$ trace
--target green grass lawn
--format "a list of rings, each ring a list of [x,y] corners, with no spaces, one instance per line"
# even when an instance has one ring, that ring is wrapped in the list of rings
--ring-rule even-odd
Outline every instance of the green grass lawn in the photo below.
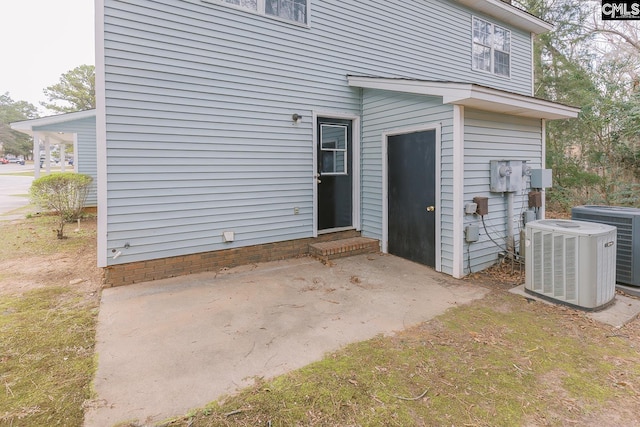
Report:
[[[351,344],[315,363],[276,378],[256,379],[255,385],[159,425],[168,426],[567,426],[640,425],[640,320],[617,330],[591,320],[583,313],[565,307],[533,302],[505,291],[506,286],[485,281],[492,289],[488,296],[469,305],[457,307],[431,321],[390,336],[380,336],[367,341]],[[36,216],[22,221],[0,224],[3,241],[0,250],[0,426],[82,426],[84,404],[92,399],[91,382],[97,365],[94,353],[98,299],[64,279],[62,258],[78,260],[82,254],[89,255],[87,265],[94,263],[95,227],[88,227],[89,221],[64,240],[55,239],[54,217]],[[11,292],[10,285],[31,280],[40,284],[24,291]],[[32,266],[33,277],[4,266],[10,265]],[[135,422],[121,425],[141,426]]]
[[[83,303],[83,297],[66,286],[37,289],[18,296],[0,298],[0,385],[0,425],[41,426],[81,426],[83,421],[83,402],[91,396],[90,385],[95,368],[93,355],[95,329],[96,309]]]
[[[55,226],[56,217],[39,216],[21,221],[0,223],[0,232],[3,237],[0,247],[0,337],[0,426],[82,426],[84,416],[83,403],[92,397],[91,384],[96,366],[94,357],[95,331],[98,308],[97,297],[90,297],[81,289],[60,278],[60,271],[70,267],[65,257],[71,261],[87,250],[92,251],[95,233],[91,227],[85,226],[65,240],[58,240],[52,230]],[[19,284],[20,288],[13,291],[11,286]]]

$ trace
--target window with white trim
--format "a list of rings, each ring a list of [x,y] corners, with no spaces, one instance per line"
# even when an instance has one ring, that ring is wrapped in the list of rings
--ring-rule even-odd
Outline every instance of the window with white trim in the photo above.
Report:
[[[511,32],[504,28],[478,18],[473,17],[473,31],[472,64],[473,69],[492,73],[500,76],[509,77],[510,73]]]
[[[223,2],[237,6],[237,7],[249,9],[265,15],[272,16],[304,24],[308,22],[307,18],[308,8],[308,0],[222,0]]]

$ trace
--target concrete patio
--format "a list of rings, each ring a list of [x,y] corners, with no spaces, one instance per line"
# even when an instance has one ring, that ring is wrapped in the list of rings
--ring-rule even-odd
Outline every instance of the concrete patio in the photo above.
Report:
[[[349,343],[371,338],[379,334],[391,334],[406,327],[429,320],[450,308],[483,297],[488,290],[440,274],[427,267],[389,255],[370,254],[335,260],[326,265],[309,257],[242,267],[217,273],[205,273],[103,290],[97,334],[98,369],[94,385],[98,396],[87,408],[85,426],[110,426],[120,422],[136,420],[141,423],[150,423],[179,415],[252,383],[254,377],[272,377],[306,365]]]

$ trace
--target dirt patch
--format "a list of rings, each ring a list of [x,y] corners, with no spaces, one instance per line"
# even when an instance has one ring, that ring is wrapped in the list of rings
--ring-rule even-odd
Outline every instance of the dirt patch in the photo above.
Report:
[[[75,224],[68,225],[68,238],[61,241],[56,240],[55,234],[51,232],[49,223],[56,219],[42,218],[38,224],[28,221],[14,221],[2,225],[2,228],[8,227],[19,233],[20,237],[11,241],[10,253],[0,258],[0,285],[0,295],[20,294],[30,290],[54,286],[67,285],[87,295],[97,295],[101,285],[101,269],[97,268],[96,253],[96,218],[92,217],[83,220],[79,227]],[[42,240],[44,234],[46,245],[57,245],[52,248],[39,245],[38,241]]]

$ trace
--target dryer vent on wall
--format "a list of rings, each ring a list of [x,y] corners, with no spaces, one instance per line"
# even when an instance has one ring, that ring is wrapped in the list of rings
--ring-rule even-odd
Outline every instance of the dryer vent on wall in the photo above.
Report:
[[[640,209],[625,207],[590,205],[578,206],[572,209],[572,218],[577,220],[600,223],[615,226],[617,229],[617,248],[616,279],[618,283],[635,286],[640,286]]]

